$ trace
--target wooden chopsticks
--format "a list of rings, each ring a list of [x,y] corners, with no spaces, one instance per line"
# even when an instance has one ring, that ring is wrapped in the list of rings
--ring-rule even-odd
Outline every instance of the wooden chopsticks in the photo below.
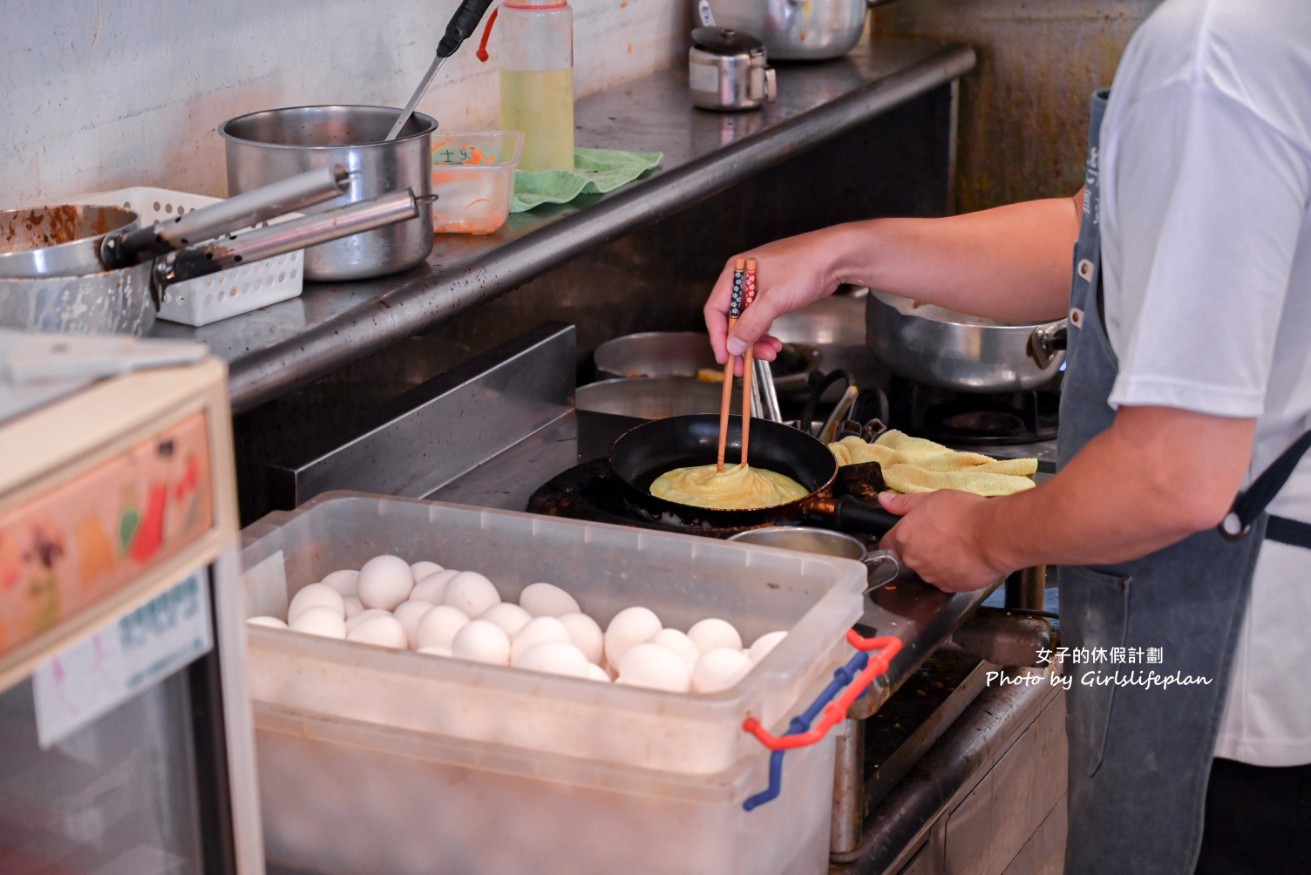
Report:
[[[737,259],[734,266],[734,274],[729,309],[728,334],[731,334],[741,315],[754,299],[756,295],[756,259]],[[717,464],[717,472],[724,471],[728,424],[732,399],[734,356],[729,355],[725,363],[721,404]],[[741,467],[747,466],[750,423],[750,398],[752,390],[753,349],[749,346],[743,356],[742,436]]]

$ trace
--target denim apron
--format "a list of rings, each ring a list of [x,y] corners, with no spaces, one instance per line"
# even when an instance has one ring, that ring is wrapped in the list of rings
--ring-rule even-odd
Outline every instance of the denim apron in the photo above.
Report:
[[[1191,875],[1195,867],[1202,829],[1206,786],[1226,697],[1226,688],[1260,544],[1266,534],[1264,507],[1304,450],[1293,446],[1280,461],[1287,470],[1239,498],[1235,510],[1247,499],[1235,536],[1210,529],[1138,560],[1110,566],[1059,568],[1062,643],[1070,646],[1064,666],[1068,678],[1067,733],[1069,744],[1069,831],[1065,875]],[[1106,403],[1119,369],[1104,328],[1100,290],[1099,183],[1099,135],[1109,91],[1094,94],[1085,195],[1079,238],[1075,248],[1066,364],[1059,415],[1060,466],[1113,422],[1114,410]],[[1151,680],[1151,674],[1194,680],[1165,687]]]

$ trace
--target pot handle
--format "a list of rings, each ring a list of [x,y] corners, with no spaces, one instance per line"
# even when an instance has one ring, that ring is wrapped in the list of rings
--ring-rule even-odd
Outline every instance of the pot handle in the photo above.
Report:
[[[157,287],[164,288],[174,283],[203,276],[252,261],[256,261],[414,218],[419,215],[417,200],[408,189],[357,202],[349,206],[280,223],[197,247],[188,248],[155,263],[154,278]]]
[[[1036,328],[1031,334],[1029,340],[1029,349],[1040,369],[1046,369],[1055,358],[1058,351],[1064,351],[1067,347],[1068,319],[1062,319],[1056,322]]]
[[[868,552],[863,561],[868,570],[867,577],[866,593],[890,583],[901,575],[902,567],[898,558],[892,551],[880,549]]]
[[[101,244],[101,258],[107,269],[135,265],[164,254],[257,224],[266,220],[337,197],[347,191],[352,173],[343,165],[336,164],[309,171],[248,191],[164,221],[124,234],[108,235]]]

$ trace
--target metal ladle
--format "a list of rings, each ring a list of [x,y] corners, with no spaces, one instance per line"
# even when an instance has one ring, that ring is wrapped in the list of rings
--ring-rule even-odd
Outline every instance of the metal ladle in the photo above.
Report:
[[[434,58],[423,78],[385,137],[386,141],[394,140],[408,121],[447,57],[451,56],[476,28],[492,0],[463,0],[450,20],[437,48]]]

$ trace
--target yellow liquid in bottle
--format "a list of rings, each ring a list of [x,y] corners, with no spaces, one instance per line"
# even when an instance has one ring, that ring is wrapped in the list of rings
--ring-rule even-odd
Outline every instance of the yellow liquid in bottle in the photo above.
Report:
[[[518,167],[525,170],[573,169],[574,131],[573,69],[565,68],[546,71],[524,71],[504,70],[500,71],[500,121],[502,129],[523,131],[525,138]]]

